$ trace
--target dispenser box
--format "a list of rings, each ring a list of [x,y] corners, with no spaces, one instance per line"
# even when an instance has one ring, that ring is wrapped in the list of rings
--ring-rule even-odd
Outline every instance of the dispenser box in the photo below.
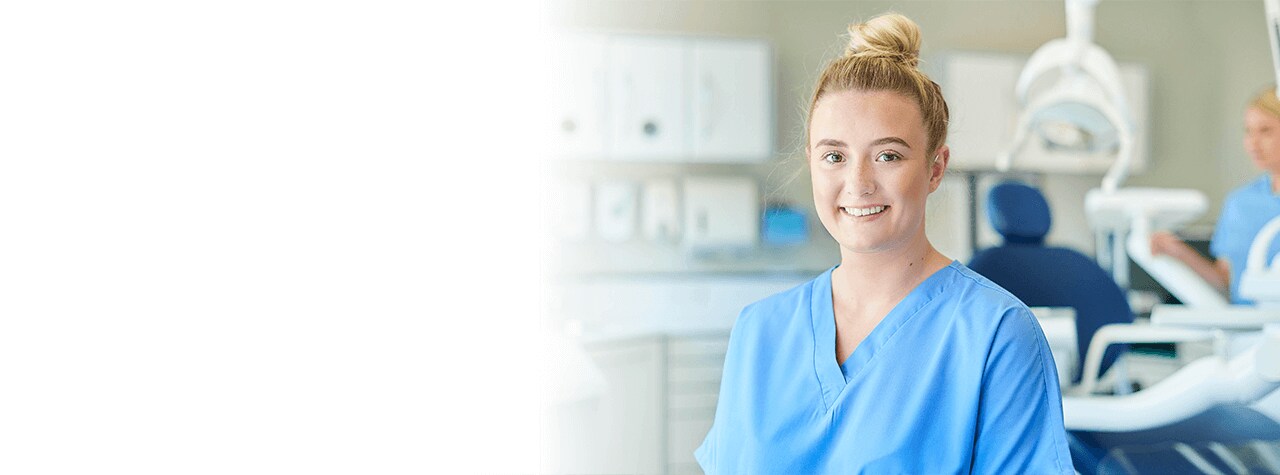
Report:
[[[758,185],[754,178],[734,176],[687,177],[683,182],[684,208],[683,245],[694,250],[727,250],[755,248],[760,240],[760,223],[761,209]]]
[[[634,238],[637,232],[639,187],[637,183],[626,180],[613,180],[599,183],[596,187],[595,216],[596,233],[599,238],[606,242],[618,243],[628,241]]]

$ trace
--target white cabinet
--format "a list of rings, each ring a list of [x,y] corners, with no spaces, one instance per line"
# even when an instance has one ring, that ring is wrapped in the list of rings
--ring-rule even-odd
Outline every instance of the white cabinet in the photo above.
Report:
[[[569,35],[556,43],[553,64],[553,108],[552,125],[556,135],[552,156],[563,159],[586,159],[658,162],[746,163],[764,162],[772,156],[774,144],[774,86],[771,48],[765,40],[623,35],[601,36]]]
[[[772,108],[773,92],[770,50],[766,42],[743,40],[704,40],[693,43],[691,84],[687,87],[694,95],[692,118],[692,154],[695,160],[705,162],[757,162],[767,160],[772,152],[773,144]]]
[[[595,466],[582,467],[587,473],[638,473],[655,474],[664,472],[664,456],[661,436],[664,431],[663,400],[659,395],[664,391],[665,345],[662,338],[645,338],[619,344],[593,348],[589,350],[594,362],[606,376],[607,388],[600,402],[600,410],[590,422],[598,432],[591,439],[596,446],[586,451],[588,456],[599,457]]]
[[[552,111],[550,125],[553,151],[562,158],[586,159],[598,158],[606,153],[607,115],[605,111],[607,70],[606,55],[606,37],[581,35],[557,38],[553,42],[551,66],[553,89],[551,99]]]
[[[613,145],[612,157],[621,160],[666,160],[677,161],[684,156],[688,145],[688,118],[685,110],[688,100],[684,80],[688,66],[686,41],[682,39],[645,37],[617,37],[612,40],[608,53],[608,64],[612,73],[609,85],[609,110],[613,112],[610,140]]]
[[[586,347],[592,361],[606,378],[606,389],[598,398],[562,409],[555,420],[561,429],[558,439],[547,444],[559,450],[549,458],[555,461],[548,470],[557,473],[701,474],[693,453],[706,436],[714,420],[722,368],[728,344],[728,332],[713,331],[704,333],[683,335],[653,335],[592,344]]]

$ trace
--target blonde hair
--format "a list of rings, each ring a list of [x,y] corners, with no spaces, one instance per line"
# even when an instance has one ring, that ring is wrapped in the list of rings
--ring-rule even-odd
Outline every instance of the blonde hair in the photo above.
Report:
[[[945,142],[949,118],[949,112],[939,86],[917,68],[921,41],[918,26],[908,18],[898,13],[886,13],[862,23],[851,24],[848,28],[850,39],[843,56],[831,61],[819,77],[810,105],[806,124],[811,123],[813,111],[820,99],[830,93],[852,90],[857,91],[891,91],[913,99],[920,108],[928,138],[928,153],[932,153]],[[806,150],[809,145],[808,126],[806,126]]]
[[[1249,104],[1250,107],[1255,107],[1276,117],[1280,117],[1280,98],[1277,98],[1276,91],[1276,87],[1272,86],[1261,91],[1253,97]]]

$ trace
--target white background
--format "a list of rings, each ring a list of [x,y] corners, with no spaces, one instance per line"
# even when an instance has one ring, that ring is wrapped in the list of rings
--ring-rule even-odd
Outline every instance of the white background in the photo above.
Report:
[[[533,126],[541,98],[543,15],[539,2],[419,2],[202,1],[11,2],[0,8],[0,473],[384,473],[529,472],[537,469],[540,355],[536,333],[541,314],[540,138]]]

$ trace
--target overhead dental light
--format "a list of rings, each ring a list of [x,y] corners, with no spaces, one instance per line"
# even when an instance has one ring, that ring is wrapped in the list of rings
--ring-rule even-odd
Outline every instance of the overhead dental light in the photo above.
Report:
[[[1094,41],[1094,12],[1098,0],[1065,0],[1067,37],[1049,41],[1034,52],[1018,78],[1014,93],[1022,106],[1010,147],[996,159],[997,170],[1012,170],[1018,157],[1035,155],[1055,161],[1075,161],[1108,167],[1100,186],[1086,194],[1085,206],[1089,221],[1095,232],[1098,261],[1123,288],[1129,285],[1129,259],[1133,259],[1183,302],[1223,307],[1227,302],[1185,265],[1167,256],[1154,256],[1149,249],[1150,232],[1179,227],[1199,217],[1208,207],[1208,199],[1199,190],[1183,189],[1121,188],[1135,158],[1135,138],[1139,132],[1127,101],[1119,68],[1111,56]]]
[[[1040,47],[1028,61],[1018,80],[1015,93],[1024,110],[1018,119],[1011,146],[997,158],[997,168],[1001,171],[1011,170],[1015,159],[1029,147],[1037,147],[1057,160],[1109,160],[1114,156],[1114,162],[1103,181],[1103,189],[1110,191],[1118,187],[1127,174],[1134,150],[1135,125],[1123,91],[1119,69],[1109,54],[1093,42],[1093,14],[1097,0],[1066,0],[1067,37],[1053,40]]]

